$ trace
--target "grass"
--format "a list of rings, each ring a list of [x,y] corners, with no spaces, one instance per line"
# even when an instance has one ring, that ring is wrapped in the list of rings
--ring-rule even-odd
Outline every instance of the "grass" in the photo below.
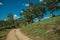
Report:
[[[5,39],[7,35],[10,30],[9,28],[9,30],[7,29],[5,30],[0,31],[0,40],[5,40]]]
[[[27,26],[23,26],[21,29],[25,34],[34,40],[60,40],[60,35],[60,30],[59,32],[55,33],[56,32],[56,28],[55,30],[57,24],[58,25],[60,25],[60,16],[58,16],[56,17],[50,18],[36,23],[28,24]],[[58,35],[57,33],[58,33],[59,33]],[[48,26],[47,27],[47,25],[48,25]],[[50,26],[50,27],[49,28],[49,26]],[[56,24],[56,25],[55,25],[55,24]]]
[[[7,36],[5,34],[7,33],[4,31],[0,31],[0,38]]]

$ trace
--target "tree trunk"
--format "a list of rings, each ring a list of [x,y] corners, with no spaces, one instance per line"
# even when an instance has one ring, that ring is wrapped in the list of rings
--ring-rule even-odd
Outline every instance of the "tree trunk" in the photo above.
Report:
[[[33,23],[33,20],[31,20],[31,23]]]
[[[39,20],[40,22],[40,19]]]
[[[40,18],[37,19],[40,21]]]
[[[56,16],[52,13],[54,12],[51,12],[51,17],[55,17]]]

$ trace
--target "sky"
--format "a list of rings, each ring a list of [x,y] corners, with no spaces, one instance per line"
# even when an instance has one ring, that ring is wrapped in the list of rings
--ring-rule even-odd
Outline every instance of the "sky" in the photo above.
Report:
[[[0,0],[0,20],[6,20],[7,18],[8,13],[12,13],[14,16],[14,18],[19,18],[20,16],[20,12],[22,12],[22,9],[26,9],[28,5],[28,2],[38,3],[44,0]],[[48,14],[47,14],[46,18],[50,15]],[[57,12],[54,13],[57,15]],[[58,10],[58,14],[60,14],[59,12]],[[48,11],[48,13],[49,13],[49,12]]]

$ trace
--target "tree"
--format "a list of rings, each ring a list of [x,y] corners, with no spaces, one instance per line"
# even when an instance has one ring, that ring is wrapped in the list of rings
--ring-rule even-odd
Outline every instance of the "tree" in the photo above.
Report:
[[[40,21],[41,17],[42,19],[43,17],[46,13],[45,7],[43,3],[39,3],[37,6],[36,11],[37,17]]]
[[[10,25],[14,25],[14,18],[13,14],[9,13],[7,17],[8,17],[9,26]]]
[[[50,11],[51,17],[54,17],[53,11],[54,13],[54,11],[59,9],[60,7],[59,5],[58,7],[58,5],[60,1],[58,0],[44,0],[43,3],[45,3],[46,9]]]
[[[42,3],[36,4],[32,4],[34,3],[30,2],[28,8],[29,9],[31,13],[29,14],[31,14],[35,17],[33,18],[38,18],[40,21],[41,17],[42,19],[43,17],[46,12],[45,8]]]
[[[26,22],[31,23],[33,22],[33,17],[34,17],[29,10],[30,9],[26,10],[23,10],[23,14]]]

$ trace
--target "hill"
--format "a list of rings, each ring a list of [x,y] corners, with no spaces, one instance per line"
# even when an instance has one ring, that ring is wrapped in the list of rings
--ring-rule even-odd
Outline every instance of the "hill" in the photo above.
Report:
[[[23,26],[21,29],[23,32],[24,33],[29,37],[33,39],[34,40],[60,40],[60,16],[55,16],[57,17],[53,17],[42,21],[30,24],[26,25],[28,26]]]

